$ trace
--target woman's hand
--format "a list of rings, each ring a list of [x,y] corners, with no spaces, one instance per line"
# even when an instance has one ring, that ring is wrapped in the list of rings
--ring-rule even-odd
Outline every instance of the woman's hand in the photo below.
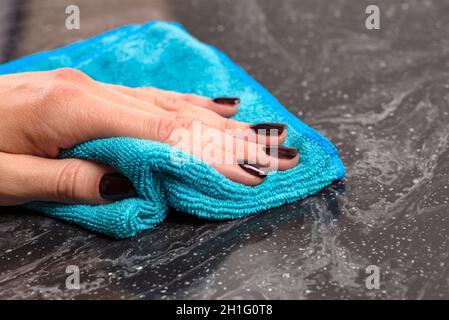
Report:
[[[237,113],[238,98],[220,98],[212,99],[190,94],[183,94],[150,88],[136,89],[97,82],[80,71],[72,69],[59,69],[54,71],[13,74],[0,77],[0,205],[15,205],[37,200],[67,203],[85,203],[98,204],[131,197],[136,193],[133,186],[126,178],[109,167],[89,161],[77,159],[55,159],[61,150],[92,139],[121,136],[152,140],[168,144],[197,156],[233,181],[249,185],[259,184],[266,175],[265,167],[284,170],[294,167],[298,162],[298,150],[279,146],[286,138],[285,125],[272,123],[255,125],[225,118]]]

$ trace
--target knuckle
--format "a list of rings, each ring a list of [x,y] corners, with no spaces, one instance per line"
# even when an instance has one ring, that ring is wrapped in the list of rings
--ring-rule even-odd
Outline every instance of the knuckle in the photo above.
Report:
[[[177,120],[179,117],[178,113],[174,111],[166,111],[168,112],[164,113],[164,117],[168,118],[172,120]]]
[[[156,131],[154,135],[158,137],[161,142],[168,142],[175,131],[176,130],[180,128],[176,120],[175,120],[171,118],[167,118],[163,117],[164,118],[159,118],[159,119],[155,128]]]
[[[88,116],[89,112],[86,112],[85,108],[81,108],[85,93],[79,88],[60,82],[51,82],[41,87],[27,107],[26,113],[26,117],[34,125],[31,127],[40,132],[33,135],[47,136],[48,132],[49,126],[54,129],[66,127],[68,128],[72,125],[75,125]],[[63,118],[64,122],[60,122]]]
[[[43,86],[40,91],[36,100],[32,103],[33,109],[32,109],[34,114],[41,118],[43,117],[51,119],[51,115],[60,115],[62,111],[68,111],[68,108],[72,108],[74,104],[74,101],[81,98],[83,93],[81,89],[62,82],[53,82]]]
[[[53,79],[72,82],[81,81],[79,82],[84,81],[90,79],[85,73],[79,70],[71,68],[59,68],[61,69],[57,69],[50,72],[52,76]]]
[[[82,175],[83,161],[76,159],[72,159],[67,161],[67,162],[59,173],[57,180],[55,193],[59,199],[68,200],[72,200],[76,199],[78,192],[78,187],[80,183]]]
[[[198,101],[201,98],[198,95],[190,93],[184,95],[187,101],[194,102]]]
[[[168,143],[179,134],[184,134],[186,130],[190,130],[192,126],[192,120],[188,119],[181,119],[178,117],[175,118],[171,117],[161,117],[158,121],[156,128],[155,136],[157,136],[161,142]]]
[[[188,93],[184,95],[187,99],[188,98],[194,99],[198,97],[198,96],[192,93]]]
[[[181,100],[177,100],[176,103],[175,103],[178,114],[182,114],[182,115],[190,113],[189,112],[189,104],[184,101]]]
[[[156,94],[155,97],[156,104],[162,108],[168,111],[180,112],[179,111],[179,107],[180,108],[179,104],[176,98],[172,96]]]
[[[54,82],[44,86],[42,90],[42,98],[47,102],[59,101],[62,99],[66,99],[70,98],[77,97],[81,90],[76,87],[70,85],[62,82]]]
[[[219,126],[222,131],[226,131],[230,129],[230,124],[229,119],[225,119],[225,118],[223,119],[219,119]]]
[[[193,120],[188,118],[178,117],[177,120],[178,126],[181,128],[189,130],[193,127]]]

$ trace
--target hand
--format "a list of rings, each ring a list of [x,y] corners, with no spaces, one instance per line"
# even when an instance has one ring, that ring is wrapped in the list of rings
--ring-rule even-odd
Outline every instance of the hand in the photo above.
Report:
[[[153,88],[133,88],[97,82],[80,71],[72,69],[59,69],[54,71],[25,73],[0,76],[0,205],[15,205],[37,200],[67,203],[81,203],[100,204],[133,196],[135,191],[131,183],[123,176],[110,167],[81,159],[55,159],[60,151],[92,139],[123,136],[151,140],[168,144],[197,156],[230,179],[243,184],[254,185],[261,183],[266,174],[264,167],[275,162],[277,170],[285,170],[296,166],[299,158],[297,149],[278,146],[286,140],[286,131],[283,124],[264,124],[254,125],[226,118],[237,112],[238,98],[218,98],[213,100],[201,96],[164,91]],[[225,156],[228,161],[216,161],[204,155],[206,149]],[[232,144],[219,144],[204,137],[211,133]],[[180,141],[178,132],[191,135],[188,143]],[[194,136],[194,125],[201,126],[201,136]],[[275,134],[267,135],[267,129],[274,129]],[[200,144],[198,149],[193,144]]]

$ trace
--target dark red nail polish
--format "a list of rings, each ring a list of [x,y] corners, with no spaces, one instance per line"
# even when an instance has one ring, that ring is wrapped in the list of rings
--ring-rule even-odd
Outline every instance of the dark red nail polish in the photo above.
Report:
[[[133,185],[123,174],[116,172],[112,172],[104,175],[101,180],[99,188],[101,196],[105,199],[110,200],[116,200],[114,201],[130,198],[136,195],[137,193]]]
[[[223,105],[227,105],[234,106],[240,103],[240,99],[235,97],[218,97],[212,100],[214,101],[212,102]]]
[[[238,165],[245,171],[251,174],[252,175],[262,179],[266,177],[267,175],[267,173],[259,168],[261,168],[261,166],[256,164],[252,164],[248,163],[245,159],[245,161],[239,162]]]
[[[292,159],[296,157],[298,155],[299,151],[298,149],[289,147],[281,146],[268,146],[264,147],[264,149],[267,154],[271,156],[273,156],[279,159]]]
[[[285,124],[277,123],[260,123],[249,127],[253,130],[258,134],[261,134],[269,136],[280,136],[284,131],[286,127],[286,125]]]

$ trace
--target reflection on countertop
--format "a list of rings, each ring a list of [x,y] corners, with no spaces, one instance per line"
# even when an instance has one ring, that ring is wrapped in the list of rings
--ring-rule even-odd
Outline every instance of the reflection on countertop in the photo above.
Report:
[[[342,0],[329,2],[325,0],[282,1],[260,0],[233,1],[229,0],[124,1],[45,1],[47,10],[37,10],[36,1],[21,1],[19,27],[1,26],[4,30],[18,30],[10,39],[8,59],[41,50],[54,48],[75,40],[90,36],[115,26],[155,19],[178,20],[197,37],[222,49],[271,91],[288,109],[331,139],[339,149],[347,170],[346,179],[305,200],[241,220],[218,222],[203,221],[178,212],[170,212],[168,221],[134,239],[115,241],[20,208],[2,208],[0,216],[0,298],[193,298],[197,299],[274,298],[308,299],[351,298],[449,298],[449,238],[448,234],[449,190],[449,3],[436,0],[372,1]],[[81,6],[82,29],[72,33],[64,28],[64,2]],[[377,3],[381,11],[381,30],[365,29],[365,7]],[[81,287],[78,291],[65,289],[67,265],[77,265],[81,271]],[[380,268],[380,289],[366,289],[366,269],[371,264]]]

